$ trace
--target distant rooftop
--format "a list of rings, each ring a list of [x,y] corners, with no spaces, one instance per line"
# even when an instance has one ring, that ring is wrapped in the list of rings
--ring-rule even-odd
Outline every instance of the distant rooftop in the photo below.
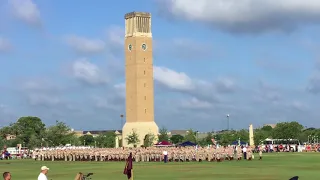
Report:
[[[89,133],[92,134],[99,134],[111,132],[114,132],[119,131],[117,132],[122,133],[122,130],[93,130],[91,131],[82,131],[84,135],[85,134]]]

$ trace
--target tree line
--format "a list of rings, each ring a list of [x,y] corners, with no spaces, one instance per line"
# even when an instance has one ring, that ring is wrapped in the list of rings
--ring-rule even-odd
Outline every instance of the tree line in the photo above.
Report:
[[[78,146],[83,145],[99,147],[115,147],[116,143],[116,133],[111,131],[99,134],[95,137],[86,134],[78,137],[65,122],[58,121],[52,126],[46,126],[39,117],[28,116],[19,118],[16,122],[4,127],[0,128],[0,148],[4,145],[8,147],[14,147],[18,144],[22,144],[22,146],[31,148],[36,147],[49,147],[69,144]],[[161,128],[158,135],[149,134],[144,137],[143,146],[152,146],[155,141],[166,141],[177,144],[188,141],[204,146],[212,143],[212,139],[216,140],[219,144],[223,145],[232,144],[232,142],[236,141],[249,142],[249,134],[248,129],[234,130],[226,130],[219,132],[208,132],[205,137],[199,137],[198,132],[191,129],[184,135],[175,134],[171,136],[166,128]],[[254,138],[255,144],[261,144],[266,138],[281,139],[297,139],[301,142],[309,142],[313,143],[318,142],[318,137],[320,137],[320,129],[314,128],[306,128],[297,122],[282,122],[277,124],[273,129],[271,126],[264,126],[254,130]],[[133,131],[130,135],[127,136],[124,140],[135,146],[140,143],[139,137],[137,133]],[[8,135],[14,136],[14,139],[7,139]],[[121,142],[118,143],[121,147]]]
[[[116,134],[112,132],[101,133],[96,138],[91,135],[85,135],[78,137],[75,132],[73,132],[69,126],[63,122],[57,120],[54,125],[46,127],[46,126],[39,117],[26,116],[28,117],[22,117],[17,120],[17,122],[11,124],[0,129],[0,147],[3,147],[5,145],[8,147],[16,147],[17,144],[22,144],[22,146],[30,148],[39,147],[51,147],[69,144],[78,146],[81,145],[93,146],[102,147],[115,147],[115,140]],[[15,137],[11,139],[7,139],[8,135]]]

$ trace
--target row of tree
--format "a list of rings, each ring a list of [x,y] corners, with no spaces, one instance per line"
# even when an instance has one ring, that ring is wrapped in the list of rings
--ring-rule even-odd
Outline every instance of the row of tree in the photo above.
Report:
[[[77,145],[87,145],[99,147],[115,147],[116,143],[116,134],[112,131],[100,134],[94,138],[92,135],[84,135],[79,137],[72,131],[70,127],[63,122],[56,120],[56,124],[48,127],[44,124],[40,118],[28,116],[19,118],[16,122],[0,129],[0,148],[4,145],[11,147],[20,144],[29,148],[45,146],[56,146],[68,144]],[[170,136],[166,128],[161,128],[158,135],[149,134],[144,137],[144,147],[152,146],[155,141],[167,141],[176,144],[186,141],[193,142],[202,145],[212,144],[212,139],[216,140],[219,144],[224,145],[230,144],[235,141],[242,140],[240,141],[248,142],[249,138],[249,133],[247,129],[216,132],[210,132],[203,138],[199,138],[197,131],[190,129],[184,136],[178,134]],[[273,128],[270,126],[266,126],[254,130],[254,138],[255,144],[259,144],[267,138],[280,139],[297,139],[301,142],[317,142],[320,135],[320,129],[312,128],[306,128],[297,122],[283,122],[278,124]],[[135,146],[140,143],[139,137],[137,133],[133,131],[130,135],[127,136],[124,140]],[[7,140],[8,135],[15,137]],[[119,142],[119,146],[123,143]]]
[[[56,124],[48,127],[44,124],[40,118],[28,116],[29,117],[22,117],[17,120],[17,122],[1,128],[0,131],[0,147],[3,147],[3,145],[10,147],[14,147],[18,144],[22,144],[22,146],[30,147],[31,148],[36,147],[40,147],[44,146],[49,147],[69,144],[76,145],[95,145],[101,147],[115,147],[115,133],[109,132],[101,134],[94,138],[92,135],[86,135],[78,137],[75,132],[72,131],[70,127],[63,122],[57,121],[56,120]],[[14,138],[8,139],[9,135]]]

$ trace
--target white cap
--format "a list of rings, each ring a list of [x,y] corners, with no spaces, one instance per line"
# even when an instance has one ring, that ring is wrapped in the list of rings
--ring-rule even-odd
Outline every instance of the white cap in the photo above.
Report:
[[[41,169],[41,171],[45,170],[49,170],[49,168],[45,166],[42,166]]]

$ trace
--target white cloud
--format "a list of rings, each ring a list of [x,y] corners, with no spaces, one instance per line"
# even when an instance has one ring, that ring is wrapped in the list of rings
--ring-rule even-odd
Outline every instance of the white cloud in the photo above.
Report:
[[[114,89],[115,89],[117,94],[122,98],[125,98],[126,96],[126,84],[125,83],[122,83],[114,85]]]
[[[20,20],[32,25],[41,25],[41,21],[40,12],[36,4],[31,0],[9,0],[9,2],[12,8],[12,12],[16,18],[20,19]]]
[[[175,38],[173,39],[158,41],[158,47],[157,45],[155,46],[156,50],[157,51],[162,54],[168,54],[174,58],[177,59],[186,61],[187,60],[193,60],[197,61],[205,59],[210,59],[210,60],[215,56],[221,56],[221,52],[217,49],[219,48],[214,47],[212,43],[201,42],[193,39],[187,38]],[[165,46],[167,48],[162,48]]]
[[[183,100],[181,103],[182,107],[192,109],[206,109],[211,108],[214,106],[209,102],[200,100],[195,97],[191,97],[193,98],[187,100]]]
[[[51,94],[46,94],[32,93],[27,95],[28,101],[28,102],[30,105],[39,106],[54,106],[59,104],[62,103],[61,99],[58,97],[54,96]]]
[[[299,101],[296,100],[291,103],[291,107],[295,109],[296,110],[302,111],[307,109],[308,108],[307,105],[306,105],[303,103]]]
[[[71,35],[66,38],[66,40],[67,44],[77,52],[82,53],[86,53],[91,54],[100,53],[104,51],[106,47],[106,46],[105,42],[99,39],[91,39],[74,35]]]
[[[220,77],[216,82],[212,81],[203,80],[190,78],[186,73],[182,72],[177,72],[169,68],[163,67],[154,66],[154,80],[164,86],[170,89],[186,93],[196,97],[200,99],[209,99],[212,101],[219,101],[218,96],[224,93],[230,93],[236,91],[236,85],[234,81],[230,78],[226,78]]]
[[[11,43],[6,39],[2,37],[0,37],[0,52],[5,52],[9,51],[12,47]]]
[[[219,78],[215,84],[215,90],[216,88],[217,92],[223,93],[227,93],[234,92],[235,91],[237,87],[234,80],[230,78],[222,77],[220,78]]]
[[[31,79],[20,81],[19,82],[19,86],[23,91],[34,92],[57,92],[63,90],[63,88],[59,86],[58,86],[54,83],[46,78],[34,78],[36,79]]]
[[[265,83],[266,82],[260,81],[259,84],[259,86],[254,95],[254,100],[258,102],[265,103],[278,104],[282,99],[282,95],[279,89],[273,85]]]
[[[165,10],[175,17],[190,21],[201,22],[205,23],[213,27],[232,32],[252,33],[257,33],[269,31],[291,31],[303,24],[316,24],[320,23],[320,1],[316,0],[239,0],[196,0],[198,1],[190,0],[164,0],[159,2]]]
[[[111,26],[107,29],[107,33],[108,41],[109,42],[111,46],[119,46],[123,47],[124,43],[124,37],[125,33],[124,31],[124,27],[116,26]]]
[[[91,63],[85,59],[79,59],[72,64],[72,73],[73,77],[87,84],[94,85],[99,85],[106,84],[108,81],[107,77],[104,74],[98,66],[92,63]]]
[[[191,90],[195,88],[194,83],[190,77],[184,73],[182,72],[177,72],[168,68],[164,67],[160,67],[154,66],[154,79],[164,85],[170,88],[178,90],[183,90],[181,91],[187,90]]]
[[[99,109],[110,110],[119,110],[119,104],[116,104],[108,99],[107,97],[94,95],[92,98],[93,102],[95,107]]]

